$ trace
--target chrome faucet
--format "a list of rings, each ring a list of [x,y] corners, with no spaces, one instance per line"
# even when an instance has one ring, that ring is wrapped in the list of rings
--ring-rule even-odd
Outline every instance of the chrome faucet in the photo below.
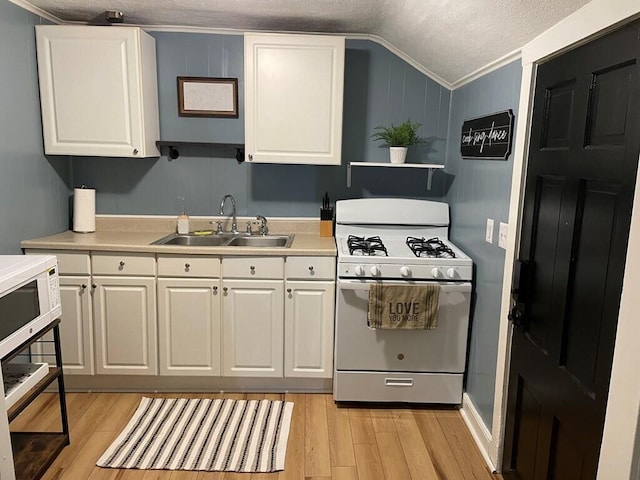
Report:
[[[232,211],[232,218],[231,233],[236,234],[238,233],[237,227],[236,212],[236,203],[234,198],[231,194],[227,194],[221,199],[219,214],[224,216],[224,208],[227,198],[231,199]]]
[[[257,214],[256,219],[261,221],[260,234],[262,235],[267,235],[268,231],[267,223],[267,219],[263,216],[262,215],[258,215]]]

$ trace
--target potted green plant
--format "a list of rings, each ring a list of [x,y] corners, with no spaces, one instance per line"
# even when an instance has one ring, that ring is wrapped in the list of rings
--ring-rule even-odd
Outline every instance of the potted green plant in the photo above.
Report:
[[[380,126],[375,127],[372,136],[374,139],[384,141],[390,148],[390,159],[391,163],[404,163],[406,156],[408,147],[422,141],[416,132],[421,127],[421,123],[412,123],[410,119],[396,126],[392,123],[390,127]]]

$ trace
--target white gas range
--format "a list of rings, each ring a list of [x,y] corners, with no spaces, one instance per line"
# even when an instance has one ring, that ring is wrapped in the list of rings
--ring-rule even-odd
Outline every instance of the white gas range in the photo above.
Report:
[[[448,240],[449,210],[447,203],[420,200],[393,198],[372,198],[337,201],[336,206],[336,240],[338,249],[335,344],[334,399],[338,401],[407,402],[461,404],[463,376],[465,365],[471,292],[472,260]],[[410,285],[434,283],[440,285],[438,309],[438,327],[433,330],[390,330],[369,328],[367,321],[369,289],[372,283]]]

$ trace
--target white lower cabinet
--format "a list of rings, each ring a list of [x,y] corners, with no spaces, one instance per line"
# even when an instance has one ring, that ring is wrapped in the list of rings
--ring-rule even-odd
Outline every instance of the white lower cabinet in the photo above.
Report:
[[[302,377],[331,378],[333,373],[333,346],[335,291],[335,259],[331,257],[288,257],[285,265],[286,283],[284,338],[285,343],[284,364],[286,377]]]
[[[314,378],[332,378],[335,283],[335,259],[331,257],[219,257],[199,255],[143,254],[117,252],[77,252],[30,250],[26,253],[50,253],[58,256],[62,308],[61,335],[62,356],[65,374],[228,377]],[[51,349],[47,343],[36,347],[35,354],[49,354]]]
[[[94,276],[94,291],[93,295],[95,330],[96,374],[158,375],[157,354],[156,309],[156,277],[122,277]]]
[[[328,378],[332,377],[333,357],[333,319],[335,292],[335,282],[329,282],[287,281],[286,286],[285,311],[285,377],[317,377]]]
[[[93,330],[93,322],[91,292],[90,260],[89,251],[69,252],[54,250],[27,250],[26,254],[45,254],[56,255],[58,262],[59,281],[62,311],[60,327],[61,346],[64,375],[78,374],[83,375],[92,375],[94,371]],[[33,352],[37,355],[41,354],[37,361],[50,362],[54,353],[53,342],[53,335],[49,333],[43,337],[44,342],[38,342],[33,345]]]
[[[284,258],[266,257],[264,258],[224,258],[222,262],[222,286],[223,376],[283,377],[283,295],[284,291],[283,270]]]
[[[161,375],[220,375],[220,279],[182,278],[159,278],[158,283],[159,358]]]
[[[91,299],[90,292],[91,278],[87,276],[60,276],[59,280],[62,310],[62,314],[60,326],[60,333],[63,365],[65,374],[77,374],[90,375],[94,373],[93,358],[93,318],[91,308]]]

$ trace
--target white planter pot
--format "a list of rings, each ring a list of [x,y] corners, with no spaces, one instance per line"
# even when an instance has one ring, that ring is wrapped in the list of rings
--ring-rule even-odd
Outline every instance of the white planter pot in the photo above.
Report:
[[[406,158],[408,147],[390,147],[390,162],[398,164],[400,163],[404,163]]]

